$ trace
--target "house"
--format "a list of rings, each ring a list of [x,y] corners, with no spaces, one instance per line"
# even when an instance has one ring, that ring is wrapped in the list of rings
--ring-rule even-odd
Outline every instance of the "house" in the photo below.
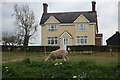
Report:
[[[118,31],[116,31],[116,33],[110,37],[110,38],[106,40],[108,46],[109,45],[120,45],[120,32]]]
[[[43,12],[42,17],[40,23],[42,31],[41,33],[42,35],[42,46],[60,46],[60,48],[66,49],[66,45],[102,45],[102,34],[99,34],[98,31],[97,13],[96,8],[96,2],[94,1],[92,1],[92,11],[86,11],[72,12],[68,12],[52,13],[48,13],[47,11],[48,5],[47,3],[43,3]]]

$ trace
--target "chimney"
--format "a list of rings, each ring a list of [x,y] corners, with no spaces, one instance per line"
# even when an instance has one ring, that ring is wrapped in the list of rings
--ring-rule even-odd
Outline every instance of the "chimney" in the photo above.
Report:
[[[92,1],[92,11],[95,12],[96,10],[96,2],[94,1]]]
[[[43,14],[47,14],[47,10],[48,4],[47,3],[43,3]]]
[[[116,31],[116,34],[120,34],[119,31]]]

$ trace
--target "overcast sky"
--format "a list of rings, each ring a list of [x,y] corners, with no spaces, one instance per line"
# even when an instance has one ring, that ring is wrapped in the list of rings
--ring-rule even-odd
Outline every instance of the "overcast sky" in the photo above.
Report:
[[[30,5],[30,9],[32,9],[34,13],[36,18],[36,22],[39,24],[41,18],[42,12],[42,8],[43,8],[42,4],[45,2],[48,3],[48,12],[67,12],[84,11],[90,11],[92,7],[91,2],[92,1],[94,0],[64,0],[66,1],[62,0],[57,1],[59,0],[54,1],[56,0],[43,0],[45,1],[41,0],[42,1],[38,0],[9,0],[11,1],[7,0],[2,0],[2,2],[0,5],[0,9],[2,9],[2,12],[1,11],[0,13],[2,13],[2,14],[0,20],[1,21],[2,18],[2,24],[0,23],[0,24],[2,27],[2,32],[5,31],[13,32],[15,29],[14,22],[15,18],[11,15],[14,13],[14,4],[20,4],[18,5],[24,4],[25,4],[25,3]],[[105,0],[107,1],[101,0],[95,0],[96,2],[96,8],[98,15],[98,23],[99,33],[103,33],[103,44],[106,45],[106,40],[111,36],[117,31],[118,31],[118,1],[120,0]],[[37,39],[35,40],[30,41],[34,43],[35,43],[40,45],[41,41],[40,34],[41,36],[40,30],[41,32],[40,25],[37,33]],[[2,4],[2,7],[1,5]]]

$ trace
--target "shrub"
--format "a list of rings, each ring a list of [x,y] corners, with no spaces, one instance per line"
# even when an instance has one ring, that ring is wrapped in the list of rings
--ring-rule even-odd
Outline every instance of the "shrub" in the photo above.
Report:
[[[29,58],[23,59],[22,63],[23,62],[24,63],[30,63],[30,59]]]
[[[70,54],[80,54],[87,55],[91,55],[95,53],[92,51],[81,51],[79,52],[70,52]]]
[[[82,52],[81,53],[81,54],[86,55],[90,55],[94,53],[93,51],[84,51]]]

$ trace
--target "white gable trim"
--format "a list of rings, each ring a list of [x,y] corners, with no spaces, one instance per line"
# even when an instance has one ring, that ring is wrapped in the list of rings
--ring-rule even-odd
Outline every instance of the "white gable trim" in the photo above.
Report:
[[[70,38],[74,38],[66,31],[64,31],[60,36],[59,38],[62,38],[66,33]]]
[[[58,23],[60,23],[52,14],[49,18],[44,24],[46,24],[52,17],[57,20]]]
[[[78,21],[76,20],[78,19],[82,16],[83,17],[88,21],[86,22],[90,22],[82,13],[74,22]]]

